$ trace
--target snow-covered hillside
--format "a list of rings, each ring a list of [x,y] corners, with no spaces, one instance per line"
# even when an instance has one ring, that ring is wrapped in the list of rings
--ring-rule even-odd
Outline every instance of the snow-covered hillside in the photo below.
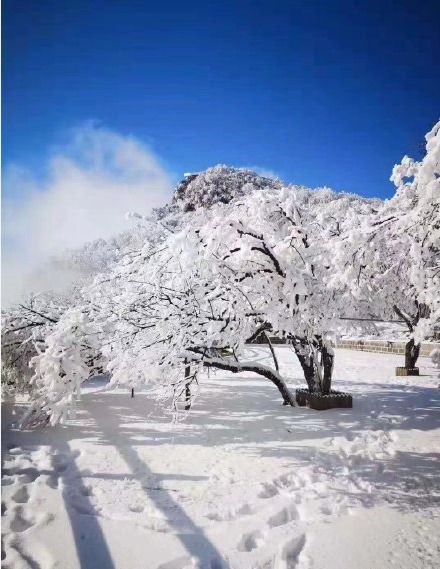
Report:
[[[77,416],[65,426],[21,432],[13,427],[21,407],[5,407],[3,415],[3,567],[11,569],[33,568],[92,569],[221,569],[383,569],[395,567],[430,569],[440,565],[440,468],[439,378],[428,360],[420,358],[421,377],[394,378],[394,369],[401,357],[337,350],[334,387],[354,393],[354,408],[317,412],[302,408],[283,407],[270,381],[251,374],[232,375],[222,371],[200,378],[205,385],[194,408],[182,423],[172,424],[171,417],[146,390],[133,398],[124,390],[106,391],[106,383],[98,377],[85,385]],[[299,364],[288,346],[276,347],[282,370],[291,388],[302,383]],[[247,357],[264,363],[270,361],[267,347],[250,346]]]

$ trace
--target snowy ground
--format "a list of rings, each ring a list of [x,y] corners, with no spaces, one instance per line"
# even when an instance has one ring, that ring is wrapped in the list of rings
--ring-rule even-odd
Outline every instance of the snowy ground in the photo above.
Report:
[[[106,392],[104,384],[97,381],[86,389],[77,418],[67,426],[22,433],[11,427],[18,409],[4,408],[3,431],[2,555],[4,568],[161,569],[207,568],[280,569],[335,569],[436,568],[440,566],[440,380],[427,359],[420,359],[421,377],[395,378],[394,367],[402,361],[400,356],[337,350],[334,388],[352,392],[355,408],[317,412],[302,408],[282,407],[276,389],[266,380],[247,374],[233,376],[224,371],[206,380],[205,387],[193,411],[183,423],[175,425],[147,393]],[[292,387],[302,382],[299,367],[288,346],[275,348]],[[267,360],[266,348],[256,346],[249,349],[249,356],[260,361]]]

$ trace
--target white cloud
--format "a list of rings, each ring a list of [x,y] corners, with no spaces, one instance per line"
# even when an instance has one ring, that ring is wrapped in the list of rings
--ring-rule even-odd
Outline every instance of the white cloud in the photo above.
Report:
[[[170,197],[173,185],[172,178],[151,151],[135,138],[122,136],[114,132],[88,124],[72,131],[68,144],[52,153],[45,168],[45,174],[39,180],[24,168],[13,166],[6,168],[3,185],[5,194],[10,197],[3,200],[2,295],[4,302],[10,302],[35,286],[42,286],[42,283],[33,282],[31,277],[51,255],[55,255],[68,248],[78,247],[88,241],[103,237],[108,237],[125,229],[131,225],[125,214],[129,211],[147,213],[153,208],[164,204]]]

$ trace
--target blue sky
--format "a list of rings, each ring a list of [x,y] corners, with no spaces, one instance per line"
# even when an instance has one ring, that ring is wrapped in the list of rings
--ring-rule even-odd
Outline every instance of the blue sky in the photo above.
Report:
[[[3,0],[3,164],[30,168],[35,176],[44,175],[44,165],[54,147],[61,145],[70,129],[91,120],[121,135],[133,135],[150,147],[173,176],[219,164],[268,168],[289,182],[315,186],[324,185],[369,196],[389,197],[393,189],[388,180],[392,167],[405,153],[419,157],[424,135],[440,116],[440,2],[416,1],[268,1],[115,1]],[[17,191],[17,186],[6,186],[6,196]]]

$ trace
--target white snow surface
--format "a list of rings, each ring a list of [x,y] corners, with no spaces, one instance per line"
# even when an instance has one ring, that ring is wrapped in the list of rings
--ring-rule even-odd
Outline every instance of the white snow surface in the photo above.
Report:
[[[148,391],[136,393],[133,399],[126,390],[107,390],[103,378],[95,378],[86,385],[76,416],[65,425],[24,432],[14,427],[24,404],[4,405],[2,421],[3,442],[2,513],[2,567],[12,569],[238,569],[381,569],[398,567],[425,569],[440,567],[440,396],[438,372],[428,358],[420,358],[421,377],[394,377],[394,367],[402,364],[402,356],[338,350],[336,354],[334,389],[348,391],[354,395],[354,408],[319,412],[303,408],[282,407],[278,392],[269,381],[249,373],[220,372],[202,377],[203,387],[189,416],[177,424]],[[288,346],[275,346],[282,370],[291,388],[304,384],[298,362]],[[267,347],[251,346],[246,358],[271,365]]]

